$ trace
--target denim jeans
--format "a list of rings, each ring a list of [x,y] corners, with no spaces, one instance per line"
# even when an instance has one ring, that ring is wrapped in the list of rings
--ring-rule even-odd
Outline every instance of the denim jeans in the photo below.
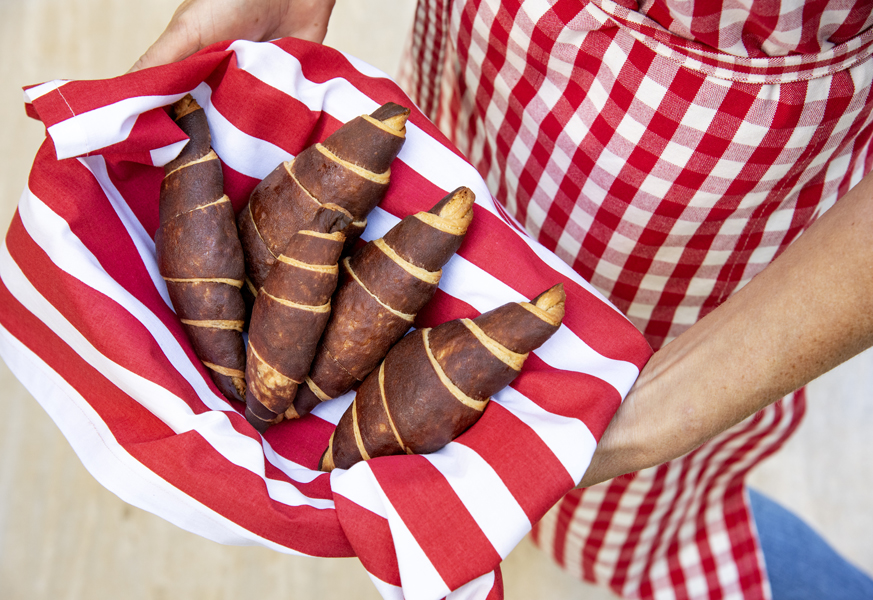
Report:
[[[755,490],[748,489],[751,507],[759,535],[774,600],[873,600],[873,579],[841,556],[819,535],[796,515]]]

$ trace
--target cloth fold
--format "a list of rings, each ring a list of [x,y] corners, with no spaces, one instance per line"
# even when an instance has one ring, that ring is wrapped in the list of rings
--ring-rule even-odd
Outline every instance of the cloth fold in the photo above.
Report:
[[[0,356],[50,414],[95,478],[121,498],[204,537],[228,544],[258,544],[283,552],[329,557],[357,555],[385,599],[502,598],[499,564],[531,528],[584,474],[600,436],[652,351],[626,318],[552,253],[522,233],[497,209],[484,181],[393,81],[377,70],[330,48],[292,39],[263,43],[236,41],[214,45],[184,61],[103,81],[54,81],[25,89],[26,110],[48,129],[0,254]],[[412,108],[404,147],[393,166],[389,194],[371,215],[363,240],[376,239],[407,214],[427,209],[450,190],[465,184],[477,194],[474,221],[458,254],[445,266],[437,295],[415,322],[419,328],[476,315],[505,303],[527,299],[561,281],[567,293],[567,314],[560,332],[530,356],[517,380],[494,397],[479,423],[434,455],[381,457],[327,475],[316,468],[331,433],[354,393],[323,404],[305,418],[273,426],[262,437],[245,420],[242,407],[222,397],[197,359],[171,307],[153,257],[162,166],[180,152],[187,139],[162,108],[190,92],[207,112],[215,149],[223,163],[226,192],[239,212],[255,185],[274,168],[351,119],[390,101]]]

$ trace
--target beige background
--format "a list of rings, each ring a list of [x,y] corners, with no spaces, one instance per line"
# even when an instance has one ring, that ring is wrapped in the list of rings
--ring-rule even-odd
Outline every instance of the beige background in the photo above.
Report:
[[[179,529],[150,514],[126,504],[103,488],[87,473],[46,413],[0,362],[0,400],[4,417],[0,423],[0,599],[11,600],[70,599],[257,598],[261,600],[343,598],[376,600],[379,596],[356,559],[319,559],[287,556],[260,548],[222,546]],[[44,135],[42,124],[25,118],[20,87],[58,78],[85,79],[113,77],[126,71],[164,28],[178,0],[0,0],[0,224],[5,231],[25,184],[29,165]],[[801,514],[845,554],[868,571],[873,571],[873,533],[871,443],[873,432],[873,354],[868,352],[810,386],[810,411],[800,432],[778,456],[754,471],[751,482]],[[339,0],[326,42],[395,74],[413,11],[414,0]],[[569,578],[526,540],[503,563],[507,599],[550,598],[610,598],[610,594]]]

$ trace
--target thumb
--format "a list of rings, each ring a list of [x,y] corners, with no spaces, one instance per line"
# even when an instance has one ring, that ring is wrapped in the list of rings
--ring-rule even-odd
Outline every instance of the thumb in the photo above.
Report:
[[[137,61],[131,68],[128,73],[156,66],[167,64],[181,60],[193,54],[200,49],[199,37],[190,35],[189,30],[174,19],[159,37]]]

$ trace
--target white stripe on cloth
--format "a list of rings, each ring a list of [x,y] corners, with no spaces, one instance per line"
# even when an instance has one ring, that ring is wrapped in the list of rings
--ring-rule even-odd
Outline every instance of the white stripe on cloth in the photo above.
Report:
[[[121,446],[87,401],[59,375],[4,328],[0,327],[0,356],[14,375],[18,378],[54,421],[88,471],[98,482],[125,502],[157,515],[182,529],[222,544],[239,544],[244,540],[287,554],[300,555],[300,553],[260,537],[234,523],[168,483],[142,464]],[[8,262],[12,260],[4,243],[0,256],[4,281],[9,274]]]
[[[333,508],[333,501],[307,497],[289,483],[265,477],[264,452],[259,443],[249,437],[238,435],[223,411],[233,411],[224,399],[213,393],[175,338],[161,321],[137,299],[108,276],[96,259],[70,230],[66,222],[52,211],[33,194],[27,192],[18,206],[22,222],[33,241],[42,248],[57,267],[115,302],[143,325],[153,337],[171,363],[189,383],[210,411],[202,414],[194,414],[188,404],[164,388],[122,367],[101,353],[52,305],[36,291],[8,254],[2,270],[6,276],[15,278],[6,284],[12,294],[84,359],[121,390],[136,400],[177,433],[195,430],[227,461],[260,476],[273,499],[291,506],[307,505],[322,509]],[[285,472],[291,478],[305,483],[314,479],[310,469],[284,461]]]
[[[58,79],[43,83],[29,88],[23,91],[24,99],[26,103],[31,103],[37,99],[61,87],[71,80]]]
[[[183,140],[163,147],[151,150],[150,155],[153,166],[162,167],[177,157],[188,143],[188,140]]]

